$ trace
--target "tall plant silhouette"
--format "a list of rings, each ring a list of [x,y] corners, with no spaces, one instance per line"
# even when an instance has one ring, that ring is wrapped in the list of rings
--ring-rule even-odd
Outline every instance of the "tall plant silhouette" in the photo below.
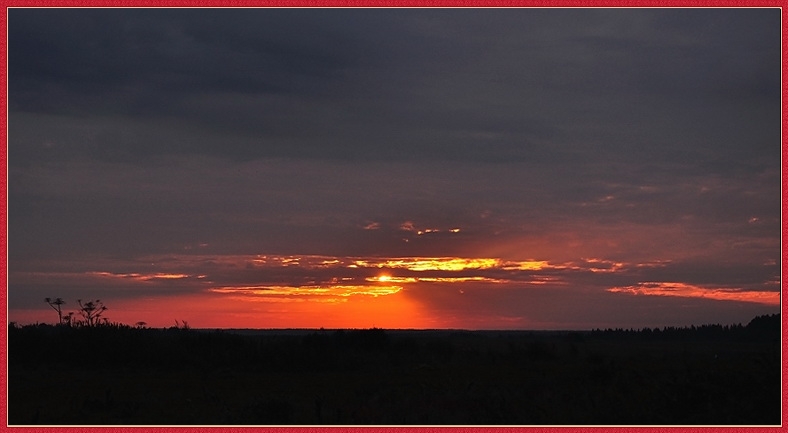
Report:
[[[83,303],[81,299],[76,300],[80,306],[79,313],[84,319],[85,326],[94,326],[98,325],[100,317],[107,309],[100,300],[88,301]]]
[[[66,303],[65,302],[62,298],[55,298],[54,300],[48,297],[46,299],[45,297],[45,302],[49,304],[58,314],[59,318],[59,324],[63,325],[63,319],[61,306]]]

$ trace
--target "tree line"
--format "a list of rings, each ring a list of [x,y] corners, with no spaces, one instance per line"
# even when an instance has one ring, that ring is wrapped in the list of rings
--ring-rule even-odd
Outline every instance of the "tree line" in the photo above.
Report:
[[[740,337],[745,338],[760,337],[776,339],[780,339],[781,323],[780,313],[776,314],[756,316],[746,326],[740,323],[731,325],[710,324],[700,325],[693,325],[682,327],[668,326],[661,328],[656,328],[628,329],[618,328],[594,329],[590,333],[598,337],[651,339],[655,340],[664,339],[707,338]]]

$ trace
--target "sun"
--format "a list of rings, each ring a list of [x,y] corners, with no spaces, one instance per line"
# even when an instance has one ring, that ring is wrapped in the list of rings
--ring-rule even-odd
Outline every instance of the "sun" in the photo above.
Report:
[[[378,278],[377,278],[379,282],[386,282],[390,281],[392,277],[388,275],[385,274],[378,276]]]

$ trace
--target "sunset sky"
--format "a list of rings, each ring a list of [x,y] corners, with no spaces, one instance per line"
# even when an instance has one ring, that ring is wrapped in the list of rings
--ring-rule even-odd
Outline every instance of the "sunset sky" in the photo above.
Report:
[[[58,317],[43,298],[64,298],[64,311],[76,311],[77,300],[102,299],[108,320],[166,328],[183,321],[196,328],[350,328],[587,329],[747,323],[754,316],[780,312],[781,216],[781,10],[775,9],[261,9],[9,9],[8,14],[8,321],[56,323]]]

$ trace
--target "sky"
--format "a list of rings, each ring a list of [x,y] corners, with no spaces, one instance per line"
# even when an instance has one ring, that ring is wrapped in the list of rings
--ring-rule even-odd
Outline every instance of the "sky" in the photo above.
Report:
[[[20,323],[57,323],[57,315],[43,299],[62,297],[64,312],[77,312],[79,300],[102,300],[109,321],[158,327],[235,328],[603,329],[746,323],[755,316],[780,312],[781,214],[781,20],[779,9],[468,9],[220,9],[11,9],[8,15],[8,320]]]

